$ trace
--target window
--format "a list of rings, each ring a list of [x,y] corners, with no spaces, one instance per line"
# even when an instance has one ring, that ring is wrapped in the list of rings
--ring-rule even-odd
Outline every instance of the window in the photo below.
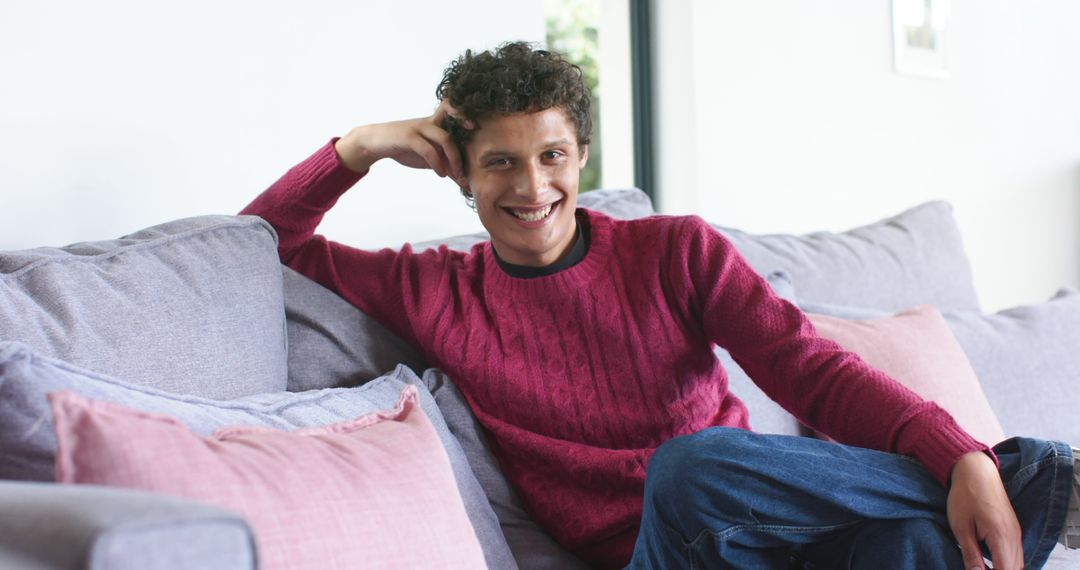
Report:
[[[588,163],[582,174],[580,187],[583,191],[603,187],[629,187],[634,185],[632,98],[630,72],[630,29],[628,0],[544,0],[547,47],[560,53],[581,68],[587,85],[591,89],[593,126]]]

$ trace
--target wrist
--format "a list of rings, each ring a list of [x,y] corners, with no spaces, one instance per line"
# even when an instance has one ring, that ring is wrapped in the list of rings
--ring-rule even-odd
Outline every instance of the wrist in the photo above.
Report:
[[[983,451],[974,451],[961,456],[954,465],[950,473],[950,482],[955,481],[958,475],[977,474],[988,474],[992,473],[997,477],[997,466],[994,460]]]
[[[358,173],[365,173],[379,158],[371,153],[363,144],[364,138],[362,127],[356,127],[335,142],[334,146],[339,162],[351,171]]]

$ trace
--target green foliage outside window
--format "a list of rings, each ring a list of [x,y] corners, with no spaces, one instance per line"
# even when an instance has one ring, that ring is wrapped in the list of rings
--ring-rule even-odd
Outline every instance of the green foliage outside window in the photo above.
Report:
[[[602,158],[600,134],[600,101],[598,59],[598,36],[599,6],[595,0],[545,0],[546,38],[548,48],[564,55],[567,59],[581,68],[585,82],[591,91],[592,106],[591,111],[593,124],[588,162],[581,175],[580,188],[583,192],[601,187],[601,168]]]

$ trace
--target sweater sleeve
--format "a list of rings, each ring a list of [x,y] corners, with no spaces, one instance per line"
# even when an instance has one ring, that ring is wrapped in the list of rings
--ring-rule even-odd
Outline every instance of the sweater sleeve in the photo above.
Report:
[[[314,232],[324,216],[334,205],[339,198],[366,174],[351,171],[340,162],[334,147],[335,138],[303,161],[292,168],[240,212],[241,215],[254,215],[264,218],[277,231],[279,256],[284,264],[330,289],[380,322],[411,344],[416,343],[402,302],[409,287],[403,285],[403,274],[407,274],[412,249],[407,246],[400,251],[389,249],[366,251],[329,240]]]
[[[924,399],[832,341],[819,336],[806,316],[796,306],[777,296],[726,238],[698,217],[689,217],[676,250],[686,255],[673,272],[682,274],[691,293],[687,310],[700,316],[702,329],[709,339],[727,350],[763,391],[807,425],[843,443],[916,457],[941,483],[946,484],[952,468],[963,454],[983,450],[993,456],[988,447],[969,436],[943,408]]]

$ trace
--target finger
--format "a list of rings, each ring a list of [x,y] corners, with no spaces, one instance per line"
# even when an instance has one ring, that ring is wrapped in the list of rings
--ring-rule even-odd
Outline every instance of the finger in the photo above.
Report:
[[[966,526],[961,529],[954,529],[954,533],[961,550],[964,563],[964,568],[970,570],[983,570],[985,567],[980,547],[976,535],[974,526]]]
[[[1006,536],[1006,533],[996,532],[989,535],[986,541],[990,551],[995,570],[1023,570],[1023,552],[1019,542],[1019,537]]]
[[[455,179],[460,179],[464,178],[464,171],[462,159],[457,146],[450,135],[446,131],[439,127],[432,125],[427,125],[419,131],[425,139],[434,146],[438,148],[446,159],[452,174]]]
[[[432,122],[441,127],[447,116],[452,117],[466,130],[471,130],[475,128],[475,123],[471,120],[465,119],[459,110],[452,106],[448,98],[444,98],[437,107],[432,116]]]
[[[432,123],[438,125],[442,125],[448,116],[453,117],[456,119],[460,116],[452,106],[448,98],[444,98],[436,108],[432,116]]]
[[[446,173],[446,163],[444,158],[436,145],[433,144],[422,136],[418,136],[410,143],[410,147],[414,153],[422,158],[429,168],[435,171],[438,176],[445,177]]]
[[[449,176],[455,180],[459,178],[456,168],[459,168],[460,166],[455,167],[447,156],[444,147],[439,143],[421,135],[437,157],[441,168],[435,168],[437,174],[442,177]]]

